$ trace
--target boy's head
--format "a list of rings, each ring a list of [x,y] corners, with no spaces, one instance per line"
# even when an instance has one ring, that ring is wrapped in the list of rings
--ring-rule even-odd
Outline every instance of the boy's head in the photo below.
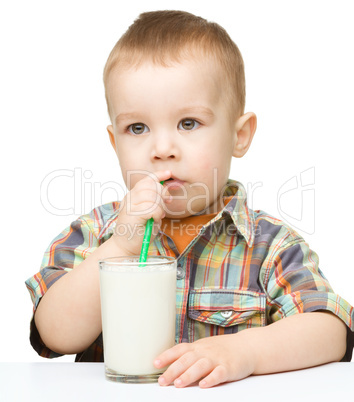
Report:
[[[163,66],[168,66],[175,62],[180,62],[193,59],[216,63],[224,88],[220,88],[227,96],[227,102],[233,115],[241,116],[244,112],[245,102],[245,81],[244,66],[242,56],[238,48],[223,28],[217,24],[186,12],[168,10],[142,13],[115,45],[107,61],[104,71],[104,80],[108,110],[111,117],[108,86],[109,76],[113,70],[136,67],[147,61]]]
[[[169,191],[174,197],[166,217],[184,217],[204,211],[220,210],[222,193],[228,178],[232,156],[241,157],[246,153],[252,140],[256,125],[256,119],[253,113],[244,114],[245,92],[243,63],[240,53],[225,31],[218,25],[184,12],[161,11],[142,14],[117,43],[110,55],[104,71],[104,78],[108,108],[112,124],[108,128],[111,142],[117,153],[125,182],[130,189],[148,173],[170,170],[173,181],[169,183]]]

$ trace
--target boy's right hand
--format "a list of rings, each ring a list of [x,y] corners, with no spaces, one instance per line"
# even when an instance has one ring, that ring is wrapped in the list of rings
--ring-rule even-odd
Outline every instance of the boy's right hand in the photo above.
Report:
[[[139,255],[141,250],[145,229],[146,223],[150,218],[154,218],[154,225],[151,238],[152,241],[158,232],[162,220],[165,216],[165,203],[172,203],[172,198],[167,189],[162,186],[160,182],[171,178],[171,171],[159,171],[138,181],[122,200],[118,217],[117,216],[115,231],[111,239],[124,255]]]

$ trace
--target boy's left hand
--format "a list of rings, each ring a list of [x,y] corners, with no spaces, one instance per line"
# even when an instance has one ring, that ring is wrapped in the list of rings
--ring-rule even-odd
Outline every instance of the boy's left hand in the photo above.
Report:
[[[231,334],[227,335],[220,335],[201,339],[192,343],[181,343],[165,351],[157,357],[154,363],[155,367],[160,368],[170,365],[158,381],[160,385],[169,385],[173,382],[176,387],[185,387],[201,379],[199,386],[203,388],[211,387],[224,382],[239,380],[248,376],[254,372],[255,364],[255,357],[249,344],[244,342],[244,337],[237,337],[238,334]]]

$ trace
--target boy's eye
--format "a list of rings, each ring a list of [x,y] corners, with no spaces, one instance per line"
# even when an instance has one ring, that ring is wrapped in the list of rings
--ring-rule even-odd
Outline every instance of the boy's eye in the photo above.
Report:
[[[142,134],[149,131],[148,127],[145,124],[141,123],[134,123],[128,127],[128,131],[133,134],[136,135]]]
[[[179,123],[178,128],[182,130],[192,130],[198,127],[199,127],[200,124],[196,121],[193,119],[184,119]]]

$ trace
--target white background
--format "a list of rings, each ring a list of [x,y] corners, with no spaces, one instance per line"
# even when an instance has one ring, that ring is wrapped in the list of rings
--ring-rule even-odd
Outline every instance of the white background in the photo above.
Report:
[[[258,129],[249,153],[243,158],[233,162],[231,177],[242,182],[250,192],[249,205],[254,209],[262,209],[293,225],[320,256],[320,266],[336,291],[354,305],[354,276],[352,252],[353,212],[353,122],[354,64],[353,49],[354,27],[352,20],[354,8],[351,1],[183,1],[92,1],[84,0],[38,1],[12,0],[0,4],[1,72],[0,76],[1,182],[1,323],[0,340],[2,361],[42,361],[31,348],[28,339],[32,306],[24,281],[38,271],[43,252],[51,240],[77,216],[89,212],[95,205],[118,198],[111,182],[122,183],[117,160],[109,141],[106,127],[109,123],[104,97],[102,71],[111,48],[140,12],[165,8],[186,10],[223,25],[238,45],[245,60],[247,95],[246,110],[255,112],[258,117]],[[41,184],[52,177],[46,191],[41,193]],[[73,361],[73,355],[59,359]]]

